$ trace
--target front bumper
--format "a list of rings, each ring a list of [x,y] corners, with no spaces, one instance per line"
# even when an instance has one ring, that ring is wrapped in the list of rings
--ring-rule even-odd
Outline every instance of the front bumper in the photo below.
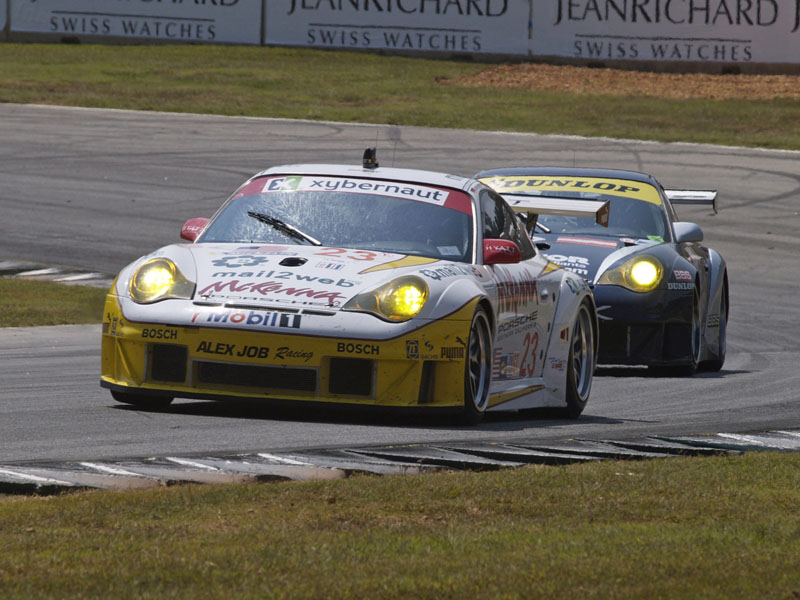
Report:
[[[659,289],[645,293],[634,292],[620,286],[606,285],[596,285],[593,291],[598,309],[600,346],[598,364],[643,365],[663,366],[685,364],[691,361],[691,341],[693,290],[669,290]]]
[[[431,322],[407,334],[383,340],[369,340],[330,336],[290,334],[268,330],[260,331],[128,321],[123,315],[118,298],[110,293],[105,304],[101,357],[101,386],[128,394],[223,400],[230,398],[267,399],[337,403],[357,405],[454,407],[463,405],[466,348],[462,342],[467,339],[475,300],[443,320]]]

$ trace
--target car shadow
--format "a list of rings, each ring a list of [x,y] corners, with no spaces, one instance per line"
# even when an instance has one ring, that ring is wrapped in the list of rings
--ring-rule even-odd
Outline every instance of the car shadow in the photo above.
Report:
[[[595,369],[594,377],[610,377],[627,378],[634,377],[638,378],[661,379],[665,378],[672,379],[720,379],[734,375],[751,373],[747,370],[725,369],[718,371],[704,371],[700,370],[691,375],[682,374],[679,372],[655,368],[649,368],[645,366],[602,366]]]
[[[264,401],[244,399],[233,399],[222,401],[202,401],[178,399],[165,407],[147,408],[126,404],[110,405],[116,410],[157,414],[167,414],[214,418],[337,424],[342,425],[357,425],[451,431],[510,431],[528,429],[535,423],[544,427],[624,423],[622,420],[584,414],[577,419],[567,418],[560,411],[553,409],[530,409],[522,411],[488,412],[479,424],[471,425],[461,422],[459,411],[451,409],[432,409],[385,407],[356,407],[337,405],[295,404],[278,401]]]

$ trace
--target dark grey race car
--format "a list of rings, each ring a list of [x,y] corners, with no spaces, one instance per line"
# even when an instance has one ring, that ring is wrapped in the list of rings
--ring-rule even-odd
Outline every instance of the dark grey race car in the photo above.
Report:
[[[702,244],[703,232],[697,224],[678,220],[673,204],[710,204],[716,212],[716,191],[666,190],[652,176],[637,172],[605,169],[520,167],[486,170],[474,177],[499,192],[510,203],[534,196],[610,201],[608,221],[601,224],[590,218],[541,214],[528,219],[535,243],[550,260],[580,275],[592,285],[600,321],[600,345],[598,363],[609,365],[647,365],[673,374],[692,374],[698,369],[719,371],[725,360],[729,299],[726,263],[720,254]]]

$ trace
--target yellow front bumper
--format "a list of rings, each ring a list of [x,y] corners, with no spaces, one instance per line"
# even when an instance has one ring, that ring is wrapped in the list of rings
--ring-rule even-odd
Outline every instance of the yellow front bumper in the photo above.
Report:
[[[136,394],[152,393],[176,397],[218,399],[234,397],[341,403],[363,405],[452,407],[463,406],[466,342],[476,301],[471,302],[444,320],[432,322],[404,336],[379,341],[191,326],[178,326],[126,321],[116,296],[110,293],[105,304],[101,357],[102,365],[101,384],[114,390]]]

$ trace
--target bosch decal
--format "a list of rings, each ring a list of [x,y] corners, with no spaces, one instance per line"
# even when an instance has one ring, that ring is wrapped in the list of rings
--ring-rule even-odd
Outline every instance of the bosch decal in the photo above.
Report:
[[[142,338],[157,339],[177,339],[178,335],[178,331],[174,329],[145,328],[141,332]]]
[[[353,354],[374,355],[380,355],[380,346],[372,344],[353,343],[337,342],[337,352]]]

